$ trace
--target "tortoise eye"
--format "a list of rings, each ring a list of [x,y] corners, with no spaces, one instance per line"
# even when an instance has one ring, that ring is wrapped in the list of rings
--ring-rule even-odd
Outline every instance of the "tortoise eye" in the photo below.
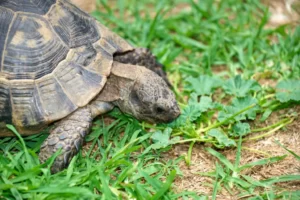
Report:
[[[130,97],[132,102],[133,103],[137,105],[141,103],[140,99],[136,91],[134,89],[131,93]]]

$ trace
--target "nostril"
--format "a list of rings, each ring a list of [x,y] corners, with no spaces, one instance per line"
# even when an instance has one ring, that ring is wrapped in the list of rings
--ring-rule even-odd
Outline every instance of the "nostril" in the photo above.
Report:
[[[157,107],[156,108],[156,112],[159,114],[163,113],[165,111],[164,108],[163,108],[159,106]]]

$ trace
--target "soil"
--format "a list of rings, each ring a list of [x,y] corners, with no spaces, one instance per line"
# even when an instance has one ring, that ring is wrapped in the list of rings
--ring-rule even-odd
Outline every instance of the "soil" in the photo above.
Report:
[[[242,175],[247,175],[257,180],[267,179],[276,176],[291,174],[300,174],[300,162],[295,157],[291,155],[283,148],[278,145],[275,141],[279,141],[283,145],[297,154],[300,155],[300,118],[298,118],[293,122],[281,130],[276,131],[273,135],[256,141],[247,141],[242,144],[241,160],[240,165],[256,161],[260,159],[267,158],[274,156],[278,156],[287,155],[287,157],[282,161],[266,165],[258,166],[242,171]],[[179,165],[184,176],[177,178],[174,185],[174,189],[179,192],[182,191],[192,191],[208,196],[212,194],[212,179],[198,174],[203,173],[210,172],[215,170],[215,163],[219,161],[205,150],[207,146],[203,144],[195,144],[192,152],[191,163],[189,167],[183,160]],[[165,159],[173,159],[179,156],[184,156],[188,153],[189,144],[175,145],[170,152],[165,155]],[[300,190],[300,180],[293,182],[276,184],[277,186],[287,191],[296,190]],[[225,157],[233,163],[235,163],[236,149],[227,149],[229,150],[220,151]],[[224,188],[216,199],[238,199],[237,193],[230,194]],[[265,127],[279,120],[279,113],[273,113],[269,119],[264,124],[256,124],[260,127]],[[291,109],[299,114],[300,114],[300,106],[297,106]],[[237,192],[239,191],[234,188],[233,191]],[[250,137],[255,137],[252,133]]]
[[[96,8],[96,0],[71,0],[72,3],[76,5],[83,10],[89,13],[95,10]]]

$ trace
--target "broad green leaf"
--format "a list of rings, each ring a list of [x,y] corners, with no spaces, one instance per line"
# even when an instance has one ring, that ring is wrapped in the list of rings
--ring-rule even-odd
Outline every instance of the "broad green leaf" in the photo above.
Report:
[[[220,79],[216,77],[212,77],[207,75],[200,75],[200,76],[196,78],[192,77],[187,78],[186,82],[188,83],[188,84],[185,89],[188,91],[193,92],[200,96],[201,95],[209,95],[213,93],[214,89],[215,89],[221,86],[221,84],[222,84]]]
[[[196,120],[200,117],[203,112],[205,112],[210,109],[214,108],[215,104],[213,103],[211,98],[206,96],[202,96],[200,99],[200,102],[198,102],[198,97],[196,93],[192,93],[187,105],[183,110],[180,116],[175,121],[170,124],[171,127],[178,127],[183,125],[187,123],[188,122],[192,122]]]
[[[224,133],[217,129],[211,129],[208,133],[208,135],[213,137],[216,138],[219,144],[218,143],[218,147],[229,147],[236,146],[236,145],[235,141],[227,137]]]
[[[172,129],[168,127],[162,132],[161,130],[155,131],[151,137],[152,141],[153,139],[154,144],[151,145],[151,148],[154,149],[158,149],[167,147],[167,146],[175,143],[180,139],[177,137],[173,137],[175,138],[170,139],[170,137],[172,130]]]
[[[210,109],[214,108],[214,103],[212,101],[211,97],[203,96],[201,96],[200,101],[201,102],[196,101],[192,101],[196,99],[197,98],[190,98],[193,99],[189,102],[192,104],[194,103],[201,112],[205,112]],[[195,95],[193,92],[192,96]]]
[[[229,106],[224,106],[223,110],[219,112],[218,119],[220,121],[222,121],[230,117],[234,114],[250,106],[258,103],[257,99],[254,98],[250,96],[246,96],[248,97],[236,98],[234,98],[231,105]],[[256,117],[256,113],[260,110],[259,106],[254,106],[254,107],[242,113],[235,117],[234,118],[235,121],[239,121],[249,119],[254,120]],[[231,122],[233,121],[232,119]]]
[[[251,132],[250,125],[247,123],[243,123],[239,122],[235,124],[234,124],[232,129],[233,131],[234,136],[238,137],[239,136],[244,136]]]
[[[279,82],[276,87],[276,98],[281,102],[287,102],[291,100],[298,101],[300,101],[300,80],[286,80]]]
[[[260,86],[256,81],[252,80],[243,80],[241,77],[241,75],[238,75],[233,78],[226,81],[222,86],[224,90],[227,94],[234,95],[238,97],[244,97],[253,91],[258,91],[262,88]]]

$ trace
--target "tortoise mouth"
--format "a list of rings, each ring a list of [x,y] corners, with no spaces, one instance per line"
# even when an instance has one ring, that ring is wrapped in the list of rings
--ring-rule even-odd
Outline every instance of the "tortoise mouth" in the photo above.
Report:
[[[139,120],[143,121],[143,120],[153,124],[168,123],[169,123],[173,121],[178,118],[181,113],[178,107],[172,109],[167,113],[155,115],[153,114],[145,114],[141,117],[138,117]]]

